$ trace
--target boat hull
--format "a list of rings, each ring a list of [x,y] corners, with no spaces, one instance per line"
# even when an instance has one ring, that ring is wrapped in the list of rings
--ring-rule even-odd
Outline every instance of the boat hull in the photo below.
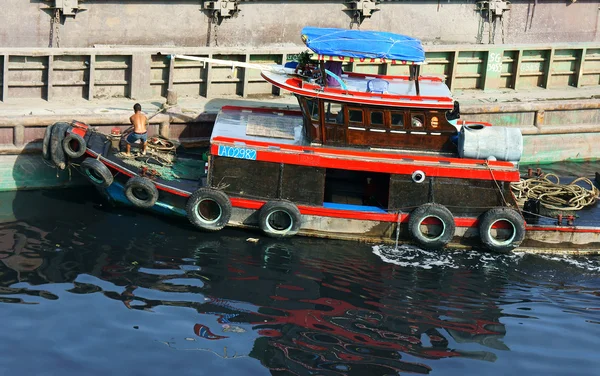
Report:
[[[401,220],[397,234],[398,223],[393,222],[334,217],[302,214],[302,227],[296,236],[304,236],[355,241],[382,244],[395,244],[397,235],[399,243],[411,243],[408,227],[406,220]],[[600,227],[554,226],[527,226],[524,240],[516,252],[570,254],[600,254]],[[484,249],[480,241],[480,237],[475,218],[460,218],[464,221],[470,221],[475,225],[469,226],[457,226],[454,238],[449,244],[447,248],[466,249]],[[259,232],[258,215],[258,210],[233,206],[228,227],[243,228]],[[114,203],[129,206],[133,206],[125,196],[123,185],[116,181],[109,188],[101,189],[104,195]],[[171,205],[159,200],[149,211],[159,215],[167,215],[185,218],[187,213],[184,208]]]

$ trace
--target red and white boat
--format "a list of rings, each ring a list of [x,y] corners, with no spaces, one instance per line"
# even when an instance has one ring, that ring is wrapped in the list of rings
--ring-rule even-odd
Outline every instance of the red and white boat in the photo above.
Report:
[[[520,130],[460,120],[459,107],[441,78],[420,76],[419,69],[425,58],[419,41],[391,34],[350,30],[304,28],[303,40],[315,53],[313,61],[296,67],[261,66],[263,78],[278,88],[294,93],[298,100],[301,111],[224,106],[219,113],[212,132],[206,175],[165,177],[144,166],[130,164],[109,141],[110,136],[93,132],[83,124],[72,124],[68,129],[48,130],[47,145],[59,144],[66,134],[70,141],[62,143],[73,158],[85,158],[80,165],[81,171],[111,199],[155,211],[185,215],[200,230],[217,231],[227,226],[255,228],[272,237],[301,235],[378,242],[413,242],[424,248],[463,247],[480,247],[501,253],[517,249],[543,251],[592,251],[600,249],[600,226],[578,226],[571,220],[558,223],[556,219],[541,216],[529,207],[526,217],[510,187],[521,180],[518,164],[522,151]],[[408,65],[410,74],[406,76],[389,76],[342,72],[341,62],[354,59],[385,59],[388,63]],[[178,159],[201,161],[199,154],[179,153]],[[214,64],[245,65],[241,63],[189,57]],[[45,156],[56,161],[55,148],[49,147]],[[585,222],[589,211],[583,210],[576,222]],[[384,53],[373,51],[374,44]],[[86,152],[82,157],[73,150]]]

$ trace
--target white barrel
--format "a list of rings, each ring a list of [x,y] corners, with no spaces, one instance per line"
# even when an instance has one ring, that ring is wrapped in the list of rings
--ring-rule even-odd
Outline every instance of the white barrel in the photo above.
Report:
[[[486,159],[493,157],[498,160],[505,161],[518,162],[522,156],[523,150],[523,139],[520,129],[498,126],[486,126],[482,124],[467,124],[462,127],[459,134],[458,145],[458,151],[461,158]]]

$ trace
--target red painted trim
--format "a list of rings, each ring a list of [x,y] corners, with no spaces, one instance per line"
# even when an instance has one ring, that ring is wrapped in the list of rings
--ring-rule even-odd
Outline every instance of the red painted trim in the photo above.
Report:
[[[78,121],[74,121],[70,124],[72,125],[72,129],[71,133],[76,134],[82,137],[84,137],[86,134],[89,127],[87,124]]]
[[[535,225],[526,226],[526,231],[546,231],[559,232],[582,233],[600,233],[600,228],[590,228],[584,229],[584,228],[560,226],[552,227],[539,227]]]
[[[448,97],[426,96],[409,95],[391,94],[384,94],[354,91],[345,90],[337,88],[326,87],[322,88],[318,85],[304,83],[300,78],[290,78],[285,81],[286,84],[300,89],[319,90],[323,92],[327,92],[344,95],[356,96],[360,96],[368,98],[400,99],[406,99],[414,101],[423,101],[428,100],[441,102],[452,101],[452,98]]]
[[[470,166],[451,165],[441,165],[438,160],[432,160],[437,165],[421,165],[401,163],[401,155],[387,161],[379,159],[377,154],[366,155],[365,160],[356,158],[346,155],[322,153],[306,153],[294,150],[290,153],[282,149],[276,151],[264,146],[257,150],[256,160],[268,162],[327,168],[332,168],[359,171],[367,171],[410,175],[417,170],[421,170],[428,176],[483,180],[491,180],[517,182],[521,179],[519,172],[510,164],[511,170],[496,170],[491,173],[489,169],[479,168],[474,168],[474,163]],[[212,155],[218,155],[219,142],[223,141],[221,137],[215,137],[210,149]],[[229,143],[237,146],[234,138]],[[245,143],[239,140],[246,145],[253,143]],[[415,157],[410,160],[417,160]]]
[[[394,161],[398,161],[402,159],[408,159],[420,162],[424,162],[437,163],[441,162],[460,165],[475,165],[484,166],[484,160],[467,159],[444,157],[430,157],[421,155],[401,154],[397,154],[381,152],[367,152],[349,149],[339,149],[322,147],[302,146],[269,142],[241,139],[222,136],[213,137],[213,142],[228,143],[232,144],[236,143],[240,143],[251,146],[267,148],[271,146],[276,146],[283,150],[295,151],[304,153],[309,152],[331,155],[351,157],[380,158],[390,159]],[[489,161],[488,164],[492,167],[504,167],[516,171],[515,166],[511,162],[497,161]],[[305,154],[309,156],[314,154]]]
[[[395,107],[408,107],[440,109],[453,109],[453,102],[451,98],[447,98],[448,102],[436,104],[434,103],[415,103],[395,101],[387,101],[371,99],[366,100],[355,97],[357,92],[352,92],[352,95],[346,95],[342,96],[338,95],[333,95],[322,92],[314,92],[294,87],[288,84],[275,81],[268,78],[263,74],[261,73],[262,77],[268,82],[275,86],[279,87],[288,91],[308,97],[312,97],[334,101],[374,105],[390,106]],[[364,93],[365,96],[373,95],[368,93]],[[410,97],[413,98],[426,98],[424,97]],[[360,95],[364,95],[361,92]],[[382,95],[376,95],[381,97]]]
[[[298,205],[298,208],[301,214],[328,217],[350,219],[389,222],[395,223],[398,222],[398,214],[394,213],[373,213],[348,210],[333,209],[321,207]],[[241,198],[236,198],[230,197],[231,202],[234,207],[254,210],[258,210],[267,202],[264,200],[257,200]],[[455,218],[456,225],[460,227],[473,227],[477,225],[477,218]],[[409,219],[409,214],[400,214],[400,223],[407,223]]]
[[[250,107],[238,106],[226,105],[220,109],[224,111],[228,110],[249,111],[255,113],[268,113],[273,114],[282,113],[285,115],[289,115],[302,116],[302,112],[299,110],[290,110],[274,108],[262,108]]]
[[[364,78],[371,77],[385,79],[395,79],[409,81],[409,76],[399,76],[387,75],[371,74],[356,72],[345,72],[344,70],[343,74],[347,75],[350,77],[355,77]],[[419,81],[423,81],[444,82],[440,77],[432,76],[419,76]]]

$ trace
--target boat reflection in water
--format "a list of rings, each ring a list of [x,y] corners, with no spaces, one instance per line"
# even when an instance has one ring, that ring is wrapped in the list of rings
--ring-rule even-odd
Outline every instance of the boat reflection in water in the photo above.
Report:
[[[152,338],[166,345],[165,349],[208,351],[225,358],[249,357],[257,359],[274,374],[278,370],[299,374],[387,374],[401,372],[429,374],[432,359],[461,357],[494,362],[498,350],[510,350],[503,342],[505,327],[499,320],[505,274],[469,266],[473,261],[465,257],[458,268],[440,268],[426,269],[383,263],[367,245],[300,238],[282,243],[260,237],[256,242],[246,240],[241,232],[221,232],[218,236],[198,233],[177,224],[171,225],[153,219],[142,229],[127,233],[115,232],[105,238],[100,236],[108,223],[117,229],[132,221],[132,217],[113,216],[90,223],[53,222],[51,226],[20,221],[0,225],[0,269],[1,301],[7,303],[26,303],[29,295],[49,299],[74,299],[73,294],[101,293],[108,299],[122,301],[122,309],[145,311],[148,316],[169,307],[173,325],[172,338]],[[195,319],[186,320],[187,335],[180,335],[181,317],[188,317],[190,308],[196,311]],[[68,284],[66,291],[58,293],[47,284]],[[115,307],[107,302],[107,318]],[[459,347],[475,348],[479,351],[465,351]]]

